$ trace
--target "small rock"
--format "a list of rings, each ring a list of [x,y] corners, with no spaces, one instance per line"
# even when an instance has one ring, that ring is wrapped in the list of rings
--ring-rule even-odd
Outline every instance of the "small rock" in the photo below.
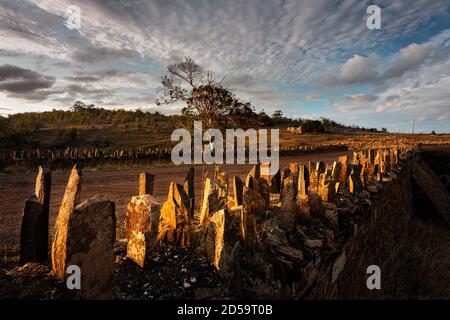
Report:
[[[305,245],[310,248],[318,248],[322,247],[323,243],[322,244],[322,240],[312,240],[310,239],[305,241]]]
[[[195,277],[191,277],[190,280],[191,283],[196,283],[196,278]]]
[[[184,281],[183,287],[186,289],[191,287],[191,285],[189,283],[185,282]]]

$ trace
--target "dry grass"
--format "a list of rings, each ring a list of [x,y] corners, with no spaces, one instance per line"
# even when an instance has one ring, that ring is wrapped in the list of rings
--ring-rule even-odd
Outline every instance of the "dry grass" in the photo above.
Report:
[[[450,231],[433,225],[417,221],[411,221],[407,236],[403,243],[399,244],[400,248],[393,260],[392,272],[389,272],[390,275],[382,279],[383,292],[388,293],[393,299],[450,299]]]

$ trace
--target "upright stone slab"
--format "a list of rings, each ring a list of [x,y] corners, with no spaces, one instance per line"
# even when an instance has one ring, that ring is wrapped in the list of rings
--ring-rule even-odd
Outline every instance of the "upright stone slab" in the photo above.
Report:
[[[369,183],[373,181],[375,176],[375,165],[369,161],[367,161],[365,165],[365,172],[367,180],[367,183]]]
[[[143,172],[139,174],[139,195],[142,196],[147,194],[153,196],[154,190],[154,186],[155,176],[152,174],[145,172]]]
[[[200,224],[206,225],[210,216],[215,212],[225,208],[226,206],[226,190],[220,185],[215,181],[208,178],[206,181],[204,189],[204,196],[202,206],[200,212]]]
[[[368,156],[367,161],[371,163],[372,164],[376,163],[375,162],[375,158],[376,154],[374,149],[369,149],[368,152]]]
[[[326,165],[323,161],[319,161],[316,166],[316,170],[319,178],[322,173],[325,173],[326,169]]]
[[[273,193],[280,193],[281,187],[281,171],[278,169],[275,175],[271,176],[269,186],[270,184],[270,192]]]
[[[269,184],[270,186],[270,163],[261,163],[260,168],[261,179],[266,180]]]
[[[341,171],[339,181],[342,185],[345,185],[347,181],[348,175],[349,173],[347,172],[348,160],[348,156],[346,155],[344,156],[340,156],[338,159],[338,161],[341,165]]]
[[[391,150],[387,149],[383,151],[383,157],[384,169],[385,167],[384,172],[389,172],[391,168],[390,151]]]
[[[368,176],[366,167],[365,163],[363,164],[361,164],[360,178],[362,185],[362,186],[366,186],[368,183]]]
[[[298,193],[296,197],[296,208],[299,218],[301,222],[305,222],[309,221],[311,216],[311,212],[309,204],[309,195],[307,194],[302,194]]]
[[[232,275],[233,271],[233,260],[234,262],[233,250],[236,244],[239,240],[240,226],[240,216],[231,214],[226,209],[222,209],[212,215],[207,225],[206,248],[206,252],[210,261],[212,261],[214,266],[223,276],[228,277]]]
[[[260,174],[260,164],[255,164],[257,165],[254,165],[247,176],[245,184],[245,186],[254,190],[259,191],[261,175]]]
[[[308,194],[309,180],[309,172],[307,168],[304,164],[301,164],[299,168],[298,185],[298,194],[302,195],[306,195]]]
[[[290,163],[290,164],[289,168],[294,180],[294,186],[297,190],[298,189],[298,185],[299,169],[299,164],[297,163]]]
[[[126,212],[125,225],[127,240],[127,257],[143,268],[148,259],[150,252],[155,248],[157,241],[157,236],[161,205],[151,196],[147,194],[146,195],[133,197],[127,206]]]
[[[341,170],[341,166],[342,166],[340,162],[334,161],[332,168],[331,177],[333,181],[337,183],[338,182],[340,181]]]
[[[367,154],[367,150],[363,150],[359,152],[359,164],[364,165],[368,158]]]
[[[383,155],[383,150],[380,149],[376,151],[375,164],[378,164],[379,166],[379,172],[382,173],[384,172]]]
[[[42,204],[43,208],[42,214],[37,222],[36,228],[38,236],[36,240],[37,254],[37,261],[46,261],[48,257],[48,231],[50,206],[51,186],[51,172],[47,167],[40,166],[36,180],[35,187],[35,194],[38,201]]]
[[[220,165],[216,165],[218,166],[215,166],[214,178],[216,182],[223,186],[226,190],[226,188],[228,185],[228,177],[227,173],[221,170],[221,166]]]
[[[40,255],[40,248],[38,245],[42,238],[42,234],[40,234],[39,221],[42,221],[43,209],[43,205],[38,200],[35,195],[30,195],[27,199],[24,206],[21,229],[20,236],[20,263],[24,264],[28,262],[33,262],[42,261]]]
[[[330,182],[332,181],[325,183],[322,189],[322,193],[321,198],[324,202],[328,202],[333,203],[335,200],[335,192],[336,194],[334,182]]]
[[[173,245],[184,247],[190,247],[190,223],[188,209],[189,205],[189,201],[188,197],[181,186],[173,182],[170,185],[167,199],[164,203],[161,210],[160,219],[158,229],[158,237],[157,239],[160,243],[165,241]]]
[[[81,297],[84,299],[113,299],[114,250],[115,234],[116,228],[115,203],[100,195],[96,195],[76,207],[73,211],[68,220],[66,232],[67,236],[66,241],[64,260],[66,268],[71,265],[75,265],[79,267],[81,272]],[[71,275],[66,273],[65,278]]]
[[[188,172],[185,181],[184,186],[184,190],[185,192],[188,196],[190,202],[189,211],[189,215],[190,219],[194,219],[195,201],[195,187],[194,183],[195,177],[195,168],[191,167]]]
[[[356,165],[359,164],[360,164],[359,153],[360,152],[354,151],[352,155],[352,164]]]
[[[322,200],[324,201],[328,201],[330,190],[329,181],[324,173],[321,173],[319,177],[319,182],[318,193]]]
[[[296,199],[297,191],[295,187],[294,180],[293,176],[289,176],[284,178],[282,184],[282,189],[280,199],[281,197],[281,205],[279,218],[280,226],[285,230],[289,230],[295,227],[296,203]]]
[[[354,194],[358,194],[362,192],[362,187],[361,174],[361,170],[362,166],[360,165],[353,165],[353,168],[350,175],[348,180],[350,193]]]
[[[242,205],[243,187],[243,183],[239,176],[234,176],[233,179],[233,187],[234,203],[237,207],[238,206]]]
[[[264,201],[264,209],[268,209],[270,205],[270,188],[269,184],[265,179],[261,179],[260,182],[260,188],[259,192],[260,196]]]
[[[399,152],[397,147],[396,147],[392,149],[390,160],[391,160],[391,166],[392,168],[396,166],[398,164],[399,158]]]
[[[316,166],[314,162],[310,162],[309,165],[309,190],[314,193],[317,193],[318,191],[318,183],[319,185],[318,178],[319,178],[318,173]]]
[[[245,186],[244,185],[243,192],[243,203],[240,217],[241,225],[241,236],[244,241],[245,245],[252,247],[259,242],[257,227],[258,222],[264,214],[264,200],[260,196],[259,192]]]
[[[76,164],[72,170],[67,184],[61,205],[56,221],[54,229],[52,247],[51,255],[52,261],[52,271],[61,279],[63,279],[66,271],[66,249],[68,234],[68,223],[75,207],[79,204],[82,185],[82,175],[81,170]]]
[[[243,191],[243,211],[248,214],[250,215],[257,216],[261,216],[264,212],[265,207],[266,203],[265,200],[258,191],[255,190],[244,186]]]

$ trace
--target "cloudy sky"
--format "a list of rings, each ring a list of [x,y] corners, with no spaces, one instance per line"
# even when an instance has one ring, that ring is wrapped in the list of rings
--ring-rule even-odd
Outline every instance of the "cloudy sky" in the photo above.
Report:
[[[288,116],[312,118],[328,117],[344,123],[408,132],[416,118],[416,131],[450,132],[450,0],[382,1],[334,0],[181,0],[177,1],[153,0],[114,1],[110,0],[0,0],[0,114],[69,108],[76,99],[109,108],[138,108],[166,113],[178,113],[180,105],[156,107],[155,98],[161,94],[160,81],[167,65],[189,56],[206,69],[214,71],[242,100],[252,102],[258,111],[272,112],[279,108]],[[367,8],[371,3],[381,6],[381,30],[371,30],[366,27]],[[81,29],[68,28],[67,12],[70,5],[78,6],[81,13]]]

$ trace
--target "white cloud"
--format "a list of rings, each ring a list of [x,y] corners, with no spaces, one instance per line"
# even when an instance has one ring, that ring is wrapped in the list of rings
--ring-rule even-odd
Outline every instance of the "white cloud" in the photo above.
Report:
[[[92,95],[110,92],[118,98],[104,97],[105,102],[133,100],[132,91],[136,91],[135,100],[150,98],[152,96],[139,96],[146,87],[153,91],[157,86],[165,65],[185,56],[191,56],[200,64],[217,72],[218,77],[225,76],[239,97],[251,101],[257,106],[268,108],[276,104],[282,108],[284,102],[291,100],[318,102],[329,100],[330,85],[343,84],[345,88],[331,88],[345,97],[342,103],[330,103],[332,111],[352,111],[351,117],[363,121],[370,112],[375,117],[388,113],[401,118],[400,110],[416,113],[419,104],[413,99],[420,94],[419,101],[434,110],[445,100],[438,89],[446,75],[446,53],[441,50],[450,47],[449,30],[442,32],[425,43],[409,44],[392,56],[392,50],[399,40],[412,39],[437,16],[448,19],[448,3],[441,1],[416,0],[413,5],[408,1],[382,2],[382,31],[366,29],[366,1],[352,0],[336,2],[325,0],[270,0],[184,1],[141,1],[47,0],[13,1],[0,2],[0,49],[15,53],[20,52],[51,57],[50,61],[41,63],[43,68],[57,62],[66,63],[66,67],[50,67],[49,74],[57,76],[55,87],[61,89],[76,82],[64,78],[79,71],[91,74],[110,68],[120,69],[121,73],[107,76],[95,81],[80,81],[78,89]],[[73,3],[81,7],[81,32],[68,30],[64,25],[66,8]],[[359,85],[376,85],[373,94],[379,100],[373,101],[370,93],[356,94]],[[326,79],[324,88],[316,88],[313,79]],[[390,96],[399,96],[397,106],[390,100]],[[52,98],[63,98],[68,95],[56,94]],[[57,75],[62,69],[65,74]],[[54,103],[49,100],[48,108]],[[436,112],[430,111],[438,119]]]
[[[383,78],[391,78],[400,77],[406,72],[418,68],[430,55],[434,48],[429,45],[420,45],[413,43],[402,49],[401,48],[399,57],[395,60],[391,66],[387,69],[383,75]]]

